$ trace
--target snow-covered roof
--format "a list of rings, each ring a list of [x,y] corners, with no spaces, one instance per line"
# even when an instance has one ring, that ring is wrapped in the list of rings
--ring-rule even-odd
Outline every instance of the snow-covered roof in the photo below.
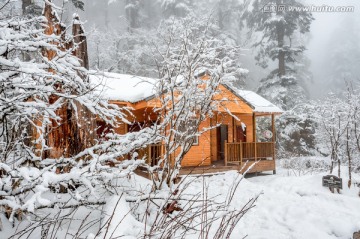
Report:
[[[283,113],[283,110],[278,107],[266,99],[254,92],[253,91],[245,90],[238,89],[237,87],[225,83],[224,86],[234,94],[238,97],[245,101],[253,110],[256,113]]]
[[[105,72],[100,74],[92,74],[90,77],[90,81],[93,86],[96,87],[97,91],[101,92],[104,97],[109,100],[115,100],[135,103],[154,96],[155,94],[155,85],[158,79],[135,76],[131,75],[112,73]],[[238,97],[245,101],[248,105],[252,107],[254,112],[259,113],[282,113],[282,110],[264,98],[254,92],[247,90],[241,90],[227,84],[223,84]]]
[[[123,74],[111,73],[106,72],[99,74],[92,74],[90,77],[90,82],[106,99],[111,100],[125,101],[126,102],[135,103],[145,99],[154,95],[155,93],[154,87],[157,81],[157,79],[136,76]]]
[[[246,90],[235,90],[236,94],[243,99],[253,108],[254,112],[259,113],[282,113],[284,112],[280,108],[273,104],[272,103],[256,93],[252,91]]]

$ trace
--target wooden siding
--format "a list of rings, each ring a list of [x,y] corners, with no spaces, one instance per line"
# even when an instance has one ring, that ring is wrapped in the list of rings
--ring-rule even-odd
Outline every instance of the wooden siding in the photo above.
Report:
[[[215,102],[216,100],[221,105],[217,108],[219,112],[225,112],[226,114],[227,110],[228,110],[234,114],[238,113],[245,114],[251,114],[253,113],[253,109],[247,104],[222,85],[220,85],[219,88],[219,94],[217,94],[214,98]]]
[[[210,165],[211,163],[211,134],[209,131],[199,136],[199,144],[197,145],[192,146],[188,153],[185,156],[182,162],[182,166],[193,166],[206,165]],[[204,127],[209,127],[210,125],[210,118],[200,124],[200,129]]]

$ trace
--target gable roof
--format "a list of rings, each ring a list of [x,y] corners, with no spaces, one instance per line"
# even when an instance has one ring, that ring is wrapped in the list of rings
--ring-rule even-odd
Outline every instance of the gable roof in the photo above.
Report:
[[[283,110],[278,107],[266,99],[256,93],[252,91],[239,89],[233,86],[231,86],[227,84],[223,84],[225,87],[238,97],[244,101],[252,108],[255,113],[283,113]]]
[[[158,80],[156,79],[123,74],[105,72],[100,74],[90,74],[90,82],[93,87],[95,87],[97,92],[102,94],[107,100],[114,100],[127,102],[134,103],[144,100],[155,95],[155,85]]]
[[[101,74],[94,74],[90,76],[90,81],[93,86],[96,87],[97,91],[103,95],[106,99],[111,100],[123,101],[125,102],[136,103],[143,100],[148,100],[154,98],[155,94],[155,86],[158,81],[158,79],[130,75],[105,72]],[[252,91],[246,90],[242,90],[228,84],[221,84],[226,88],[252,108],[255,113],[284,113],[281,109],[270,102],[261,96]]]

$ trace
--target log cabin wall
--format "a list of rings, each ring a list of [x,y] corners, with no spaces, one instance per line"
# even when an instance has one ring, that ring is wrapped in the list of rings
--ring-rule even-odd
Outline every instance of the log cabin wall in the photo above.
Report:
[[[187,166],[212,165],[211,164],[211,133],[212,132],[208,131],[203,134],[199,136],[199,144],[197,145],[193,145],[189,151],[185,156],[183,160],[181,165],[186,167]],[[204,127],[209,127],[210,125],[210,118],[200,124],[200,129]]]
[[[236,125],[241,125],[241,122],[245,124],[246,126],[246,142],[253,142],[254,139],[253,134],[253,115],[251,114],[236,114],[236,116],[242,121],[236,121]]]

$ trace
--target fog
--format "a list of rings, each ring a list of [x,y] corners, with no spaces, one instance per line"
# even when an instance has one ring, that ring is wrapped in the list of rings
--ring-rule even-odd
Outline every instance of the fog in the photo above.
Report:
[[[310,58],[311,62],[310,68],[313,75],[313,82],[309,82],[309,90],[313,98],[317,98],[323,96],[323,94],[336,90],[330,78],[335,67],[344,64],[349,64],[349,62],[344,62],[343,58],[334,59],[334,52],[342,44],[350,44],[353,42],[358,44],[353,46],[354,51],[352,55],[345,55],[349,52],[342,52],[349,60],[354,67],[349,66],[346,70],[351,70],[353,68],[360,68],[360,58],[358,58],[358,54],[360,47],[360,40],[359,36],[360,28],[360,1],[352,0],[344,0],[340,1],[332,0],[319,0],[315,1],[307,0],[306,4],[319,6],[323,5],[334,6],[355,6],[354,12],[348,12],[344,13],[338,12],[333,13],[327,12],[313,12],[314,20],[311,26],[310,38],[307,49],[309,49],[304,53]],[[352,73],[353,79],[347,79],[351,76],[338,79],[342,84],[346,80],[358,81],[357,71]]]
[[[345,88],[345,81],[353,81],[358,82],[360,73],[360,1],[354,0],[305,0],[306,5],[321,6],[325,5],[334,7],[343,6],[354,6],[354,12],[312,12],[315,19],[312,23],[310,33],[307,35],[305,56],[310,60],[310,70],[313,76],[312,81],[306,82],[309,93],[311,98],[318,98],[331,91],[337,91]],[[85,11],[83,12],[73,7],[69,6],[68,12],[78,12],[85,22],[85,26],[90,38],[93,30],[96,28],[102,30],[107,27],[115,30],[126,31],[126,21],[124,9],[125,1],[112,1],[111,5],[104,1],[85,1]],[[255,52],[250,49],[250,45],[243,45],[242,65],[250,71],[246,87],[255,91],[260,80],[267,75],[268,71],[256,66],[254,58]],[[64,18],[68,20],[72,19],[64,13]],[[154,17],[158,19],[158,13],[153,13]],[[151,4],[150,1],[145,4]]]

